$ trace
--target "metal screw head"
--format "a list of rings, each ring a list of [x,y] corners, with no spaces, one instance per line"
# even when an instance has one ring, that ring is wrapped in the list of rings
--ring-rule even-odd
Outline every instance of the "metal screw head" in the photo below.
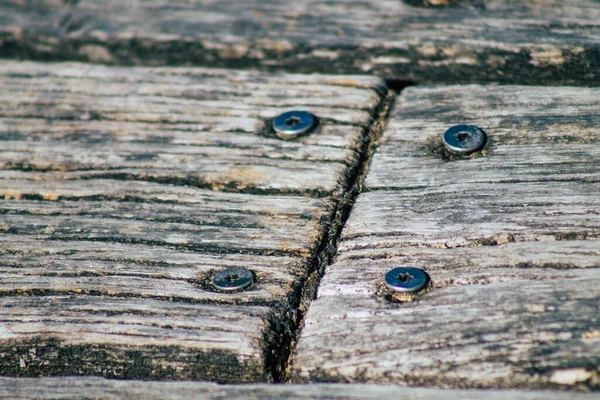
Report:
[[[288,140],[294,139],[312,130],[316,125],[317,119],[312,113],[305,111],[295,111],[297,110],[283,113],[276,117],[273,121],[273,128],[277,136],[280,138]]]
[[[385,276],[385,282],[387,287],[394,292],[403,293],[415,292],[423,288],[429,282],[429,277],[422,269],[410,267],[398,267],[387,272]]]
[[[213,283],[214,287],[221,291],[231,292],[244,289],[250,286],[254,281],[254,275],[250,270],[240,267],[234,267],[223,270],[216,273],[213,278]]]
[[[478,150],[486,143],[486,136],[485,132],[476,126],[470,125],[456,125],[446,131],[443,136],[443,142],[445,147],[451,152],[463,154],[468,154]]]

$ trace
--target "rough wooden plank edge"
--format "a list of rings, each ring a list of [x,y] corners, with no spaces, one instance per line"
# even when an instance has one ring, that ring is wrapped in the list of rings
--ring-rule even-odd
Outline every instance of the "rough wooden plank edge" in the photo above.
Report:
[[[17,399],[69,399],[92,398],[115,399],[132,398],[159,399],[235,399],[242,398],[250,400],[255,399],[275,400],[288,399],[394,399],[427,400],[431,399],[498,400],[510,399],[521,400],[568,400],[574,398],[572,393],[541,391],[486,390],[452,390],[406,387],[387,385],[347,384],[273,385],[260,384],[242,385],[220,385],[202,382],[183,381],[179,382],[157,382],[122,380],[110,380],[90,377],[82,378],[66,377],[62,378],[0,378],[0,397]],[[597,395],[579,393],[576,398],[583,400],[599,399]]]

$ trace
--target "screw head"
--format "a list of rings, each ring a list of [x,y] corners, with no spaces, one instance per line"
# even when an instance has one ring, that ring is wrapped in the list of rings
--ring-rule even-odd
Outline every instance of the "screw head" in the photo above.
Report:
[[[385,276],[385,282],[387,287],[394,292],[405,293],[415,292],[423,288],[429,282],[429,277],[422,269],[411,267],[397,267],[387,272]]]
[[[250,286],[254,281],[254,274],[248,269],[240,267],[231,267],[217,272],[213,278],[213,283],[214,287],[221,291],[230,292],[242,290]]]
[[[273,121],[273,129],[278,137],[287,140],[295,139],[296,138],[311,131],[316,125],[317,119],[312,113],[305,111],[300,111],[294,110],[278,115]]]
[[[485,132],[476,126],[470,125],[457,125],[448,129],[443,136],[443,142],[445,147],[452,152],[462,154],[468,154],[479,150],[485,143],[487,138]]]

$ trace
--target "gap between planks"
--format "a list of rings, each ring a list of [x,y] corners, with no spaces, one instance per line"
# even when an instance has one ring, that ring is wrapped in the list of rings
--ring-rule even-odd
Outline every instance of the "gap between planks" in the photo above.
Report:
[[[371,139],[379,135],[394,97],[379,79],[371,77],[304,76],[204,69],[107,67],[66,63],[62,64],[19,63],[10,61],[0,65],[0,73],[5,77],[0,95],[1,122],[0,133],[4,146],[0,183],[3,243],[10,249],[2,254],[0,268],[9,273],[2,281],[4,301],[19,313],[48,323],[34,324],[19,316],[4,336],[12,341],[39,331],[50,336],[63,329],[77,357],[88,360],[102,354],[107,364],[75,362],[68,351],[56,355],[47,343],[20,344],[2,354],[9,374],[22,374],[21,363],[29,374],[48,374],[35,355],[69,366],[60,373],[97,374],[116,377],[217,379],[222,381],[285,380],[287,360],[297,332],[298,323],[335,248],[339,230],[350,209],[371,150]],[[313,109],[323,121],[314,133],[292,142],[282,142],[263,129],[280,110],[293,107]],[[210,291],[203,275],[229,265],[245,265],[256,271],[259,283],[251,290],[226,296]],[[129,346],[152,337],[163,337],[168,346],[149,345],[140,352],[144,360],[178,364],[182,374],[119,364]],[[205,318],[200,326],[187,327],[180,314],[196,315],[218,313],[218,305],[229,311],[224,325],[218,328],[213,320]],[[116,327],[112,336],[99,333],[97,352],[86,352],[85,339],[95,335],[95,327]],[[192,356],[204,344],[214,352],[203,359]],[[141,310],[147,305],[146,316],[128,317],[126,309]],[[194,188],[196,175],[202,175],[210,184]],[[177,361],[169,358],[178,353],[176,338],[184,338]],[[236,367],[232,347],[245,362]],[[34,302],[17,308],[16,304],[26,296]],[[150,322],[162,312],[166,315],[156,327]],[[92,310],[87,301],[103,303]],[[198,337],[189,336],[192,329],[200,330]],[[235,316],[247,309],[247,319]],[[85,299],[72,305],[71,297]],[[113,172],[106,167],[119,164]],[[70,329],[60,327],[68,321]]]

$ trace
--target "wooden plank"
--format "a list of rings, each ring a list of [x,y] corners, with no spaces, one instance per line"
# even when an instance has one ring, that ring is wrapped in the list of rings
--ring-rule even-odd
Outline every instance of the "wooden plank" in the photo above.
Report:
[[[600,243],[597,238],[600,231],[600,177],[597,153],[600,129],[596,114],[598,89],[504,86],[458,86],[409,88],[399,98],[390,121],[343,234],[335,263],[328,268],[308,313],[294,359],[293,381],[364,382],[385,382],[443,387],[536,388],[587,391],[600,389]],[[488,142],[482,151],[467,157],[455,157],[442,150],[441,135],[450,126],[464,123],[478,125],[488,133]],[[384,273],[402,264],[422,268],[431,275],[432,285],[421,295],[393,295],[384,287]]]
[[[5,61],[0,66],[0,352],[0,374],[18,376],[81,375],[149,379],[200,379],[223,382],[274,381],[285,365],[305,290],[311,290],[331,233],[335,232],[364,151],[389,99],[381,81],[371,77],[305,76],[188,68],[150,69]],[[288,108],[310,109],[321,121],[313,133],[291,142],[278,139],[267,129],[270,119]],[[254,273],[255,284],[242,292],[220,293],[209,283],[216,272],[228,267],[246,267]]]
[[[574,398],[572,393],[567,393],[544,391],[487,390],[445,390],[426,388],[412,388],[389,385],[344,384],[276,385],[259,384],[233,385],[220,385],[202,382],[157,382],[122,380],[109,380],[90,377],[66,378],[0,378],[0,396],[15,399],[80,399],[82,394],[90,398],[116,399],[129,398],[166,399],[187,399],[191,398],[204,399],[240,398],[249,399],[315,399],[398,399],[423,400],[435,398],[444,400],[451,399],[480,400],[484,399],[499,400],[507,398],[521,400],[565,400]],[[578,394],[578,399],[585,400],[599,398],[594,394]]]
[[[111,64],[148,64],[163,65],[186,64],[240,68],[284,69],[297,72],[374,73],[387,78],[423,82],[497,82],[531,84],[560,84],[597,85],[600,67],[600,11],[595,0],[462,1],[390,0],[316,1],[234,0],[220,1],[188,0],[175,3],[161,0],[123,2],[119,0],[102,1],[88,0],[74,1],[45,0],[41,1],[3,0],[0,4],[0,56],[60,60],[77,60]],[[425,7],[434,3],[448,6],[443,8]]]
[[[2,166],[6,169],[20,169],[64,172],[67,179],[85,179],[98,176],[176,182],[203,187],[233,191],[327,195],[342,187],[346,171],[356,157],[355,150],[362,145],[361,136],[380,100],[382,81],[367,77],[288,76],[266,74],[225,70],[114,68],[68,64],[56,65],[10,62],[0,64],[0,78],[3,82],[0,97],[3,147]],[[317,132],[292,142],[283,141],[270,134],[268,121],[284,111],[298,108],[317,113],[321,123]],[[326,98],[340,100],[327,104]]]
[[[2,336],[0,370],[3,375],[35,376],[60,375],[102,375],[116,377],[171,379],[182,376],[204,379],[223,379],[225,367],[229,370],[225,379],[233,381],[243,381],[255,379],[257,371],[264,371],[262,348],[265,344],[264,333],[268,327],[265,320],[270,308],[266,306],[225,306],[129,298],[118,292],[117,296],[74,296],[66,295],[1,297]],[[77,285],[77,278],[71,278],[72,284]]]

